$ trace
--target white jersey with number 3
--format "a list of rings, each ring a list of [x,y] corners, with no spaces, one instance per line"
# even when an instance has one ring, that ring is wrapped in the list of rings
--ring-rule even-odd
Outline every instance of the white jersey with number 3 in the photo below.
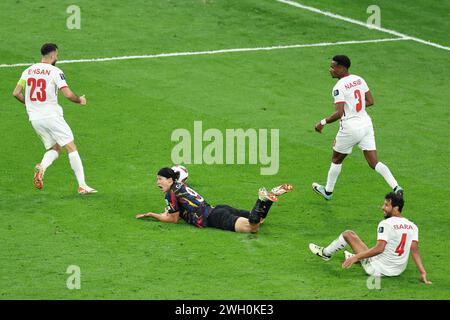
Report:
[[[365,94],[370,91],[364,79],[356,75],[349,75],[340,79],[333,88],[332,95],[335,103],[345,102],[344,110],[344,114],[341,119],[341,127],[351,127],[354,129],[371,125],[371,119],[366,110]]]
[[[37,120],[59,116],[63,116],[63,110],[59,105],[57,95],[59,90],[67,86],[63,71],[53,65],[45,63],[38,63],[31,66],[24,71],[18,83],[25,88],[25,102],[26,108],[30,121]]]
[[[413,241],[418,242],[418,228],[414,223],[403,217],[392,217],[380,222],[378,226],[378,235],[377,240],[381,240],[386,242],[386,246],[384,252],[372,258],[372,263],[384,276],[396,276],[401,274],[406,268],[408,261],[411,245]]]

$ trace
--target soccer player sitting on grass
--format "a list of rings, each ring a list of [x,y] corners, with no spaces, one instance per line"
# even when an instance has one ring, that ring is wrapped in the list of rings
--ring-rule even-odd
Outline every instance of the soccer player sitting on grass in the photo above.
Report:
[[[427,274],[423,265],[418,245],[418,227],[413,223],[401,215],[404,202],[403,198],[393,191],[385,196],[383,208],[384,216],[385,220],[381,221],[378,226],[378,232],[377,243],[374,247],[369,249],[365,243],[361,240],[355,232],[351,231],[345,231],[335,240],[328,246],[324,248],[311,243],[309,247],[312,252],[326,261],[330,260],[332,255],[350,245],[353,250],[354,254],[344,250],[345,260],[342,265],[343,268],[350,268],[354,263],[361,262],[362,267],[368,275],[375,276],[398,276],[406,269],[410,250],[413,259],[421,276],[421,281],[427,284],[432,284],[427,279]]]
[[[225,230],[247,233],[254,233],[258,232],[260,225],[265,219],[272,204],[278,200],[278,196],[293,190],[293,186],[288,184],[283,184],[274,188],[270,192],[263,188],[259,189],[258,195],[259,197],[254,207],[251,211],[241,210],[225,205],[211,206],[196,192],[191,188],[177,181],[179,173],[167,167],[159,170],[157,177],[157,185],[165,194],[165,199],[167,204],[166,211],[161,214],[151,212],[137,215],[137,219],[151,217],[163,222],[177,223],[181,217],[188,223],[198,227],[212,227]]]

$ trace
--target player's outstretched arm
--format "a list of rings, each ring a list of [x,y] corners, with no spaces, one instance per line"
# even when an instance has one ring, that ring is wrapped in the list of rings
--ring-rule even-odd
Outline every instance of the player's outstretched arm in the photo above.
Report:
[[[332,123],[339,119],[343,116],[345,103],[343,102],[339,102],[335,104],[336,111],[331,115],[329,117],[322,120],[315,125],[315,131],[319,132],[321,134],[322,130],[326,124]]]
[[[421,256],[419,251],[418,242],[414,241],[413,241],[411,245],[411,253],[412,257],[421,276],[421,281],[425,283],[426,284],[432,284],[432,282],[427,280],[427,274],[422,262]]]
[[[25,104],[25,99],[23,93],[23,89],[22,85],[18,84],[17,84],[13,92],[13,96],[19,101],[24,104]]]
[[[72,91],[69,87],[65,87],[61,89],[61,90],[66,98],[71,101],[82,105],[86,105],[87,101],[84,95],[82,96],[78,96],[72,92]]]
[[[137,219],[140,219],[150,217],[154,218],[162,222],[171,223],[176,223],[178,222],[180,218],[179,216],[179,212],[172,213],[170,214],[166,212],[160,214],[151,212],[147,212],[149,213],[135,215]]]

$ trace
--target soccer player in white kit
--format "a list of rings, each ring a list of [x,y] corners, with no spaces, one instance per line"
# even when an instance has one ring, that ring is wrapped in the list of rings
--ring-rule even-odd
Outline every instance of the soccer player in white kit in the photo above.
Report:
[[[332,255],[350,245],[353,250],[354,254],[347,251],[344,252],[345,260],[342,265],[343,268],[349,268],[355,263],[360,262],[367,274],[373,276],[399,276],[406,268],[410,252],[413,259],[420,274],[420,280],[426,284],[432,284],[428,281],[426,271],[423,265],[418,245],[419,237],[419,231],[417,226],[406,218],[402,216],[401,212],[404,204],[403,198],[399,195],[392,192],[386,195],[383,206],[384,218],[378,225],[378,230],[377,243],[374,247],[369,249],[365,243],[361,240],[355,232],[349,230],[344,232],[327,247],[321,247],[312,243],[308,244],[311,251],[326,261],[330,260]]]
[[[32,126],[41,139],[45,147],[46,151],[41,162],[35,166],[34,184],[36,188],[43,189],[43,178],[46,170],[59,156],[62,146],[67,150],[71,167],[74,172],[79,185],[78,190],[78,194],[85,194],[96,193],[97,191],[86,184],[85,179],[83,165],[75,144],[72,131],[66,122],[63,117],[63,109],[58,103],[57,93],[60,89],[66,98],[73,102],[86,106],[86,99],[84,95],[79,97],[73,93],[67,85],[63,71],[55,66],[58,56],[58,47],[54,44],[49,43],[43,45],[41,49],[42,58],[40,63],[33,64],[24,71],[13,93],[14,97],[25,105]]]
[[[403,190],[399,185],[389,169],[386,165],[378,161],[377,157],[374,131],[371,118],[366,111],[366,107],[372,106],[374,103],[373,97],[364,79],[356,75],[349,74],[348,70],[351,64],[350,59],[344,55],[338,55],[333,57],[329,71],[332,77],[339,79],[332,91],[336,111],[327,118],[323,119],[315,125],[315,131],[321,133],[325,125],[336,121],[340,119],[340,127],[335,140],[333,148],[332,162],[328,173],[327,182],[325,186],[319,184],[315,182],[312,185],[313,190],[327,200],[331,200],[333,191],[338,177],[342,168],[342,162],[348,154],[351,154],[353,146],[358,145],[363,151],[365,157],[370,167],[382,175],[385,180],[394,191],[396,193],[403,195]]]

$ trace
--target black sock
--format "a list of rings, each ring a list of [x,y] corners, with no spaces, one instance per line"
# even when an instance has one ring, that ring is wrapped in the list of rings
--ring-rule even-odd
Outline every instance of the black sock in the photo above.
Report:
[[[259,223],[261,219],[265,219],[266,218],[271,206],[273,202],[271,201],[263,201],[259,199],[258,199],[255,204],[254,208],[251,211],[249,215],[249,222],[253,224]]]

